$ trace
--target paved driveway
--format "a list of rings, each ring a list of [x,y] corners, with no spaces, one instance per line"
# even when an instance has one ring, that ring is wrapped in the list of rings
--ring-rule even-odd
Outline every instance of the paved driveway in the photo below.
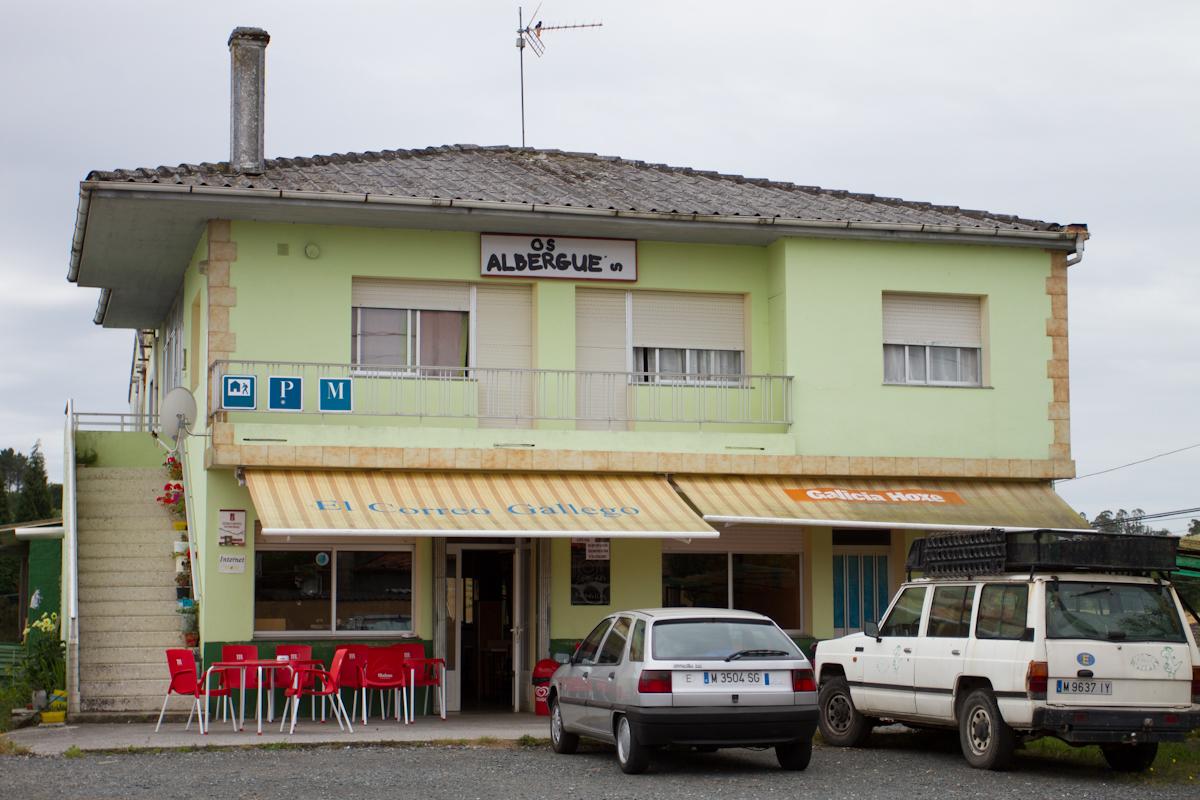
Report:
[[[109,755],[94,752],[79,758],[0,757],[0,798],[235,798],[242,800],[395,797],[460,800],[510,798],[718,798],[732,800],[778,797],[903,799],[1086,797],[1090,800],[1200,796],[1194,785],[1147,785],[1138,778],[1122,778],[1104,769],[1022,757],[1012,773],[985,773],[968,768],[950,744],[933,740],[913,746],[850,750],[818,748],[808,771],[790,774],[777,768],[772,752],[729,750],[717,754],[663,753],[647,775],[623,776],[610,750],[594,748],[573,756],[557,756],[544,747],[423,746],[328,748],[297,750],[250,749]]]

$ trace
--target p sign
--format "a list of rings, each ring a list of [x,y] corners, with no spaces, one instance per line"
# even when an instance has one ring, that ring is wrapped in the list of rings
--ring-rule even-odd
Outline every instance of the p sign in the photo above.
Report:
[[[268,411],[288,411],[301,412],[303,407],[303,379],[299,377],[275,376],[270,376],[268,380]]]
[[[241,375],[224,375],[222,379],[221,408],[228,410],[256,410],[256,377]]]
[[[330,412],[348,413],[352,411],[352,382],[350,378],[319,378],[319,411],[323,413]]]

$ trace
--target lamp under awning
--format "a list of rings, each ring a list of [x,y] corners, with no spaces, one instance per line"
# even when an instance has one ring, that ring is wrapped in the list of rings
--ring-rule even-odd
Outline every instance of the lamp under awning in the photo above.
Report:
[[[997,528],[1012,530],[1054,529],[1090,530],[1083,519],[1044,482],[923,480],[900,478],[857,479],[833,477],[721,476],[675,476],[675,483],[709,522],[724,523],[797,525],[900,530],[981,530]]]
[[[245,476],[265,535],[309,536],[358,535],[498,537],[711,538],[720,535],[693,512],[664,477],[654,476],[543,473],[419,472],[381,470],[292,470],[246,469]]]

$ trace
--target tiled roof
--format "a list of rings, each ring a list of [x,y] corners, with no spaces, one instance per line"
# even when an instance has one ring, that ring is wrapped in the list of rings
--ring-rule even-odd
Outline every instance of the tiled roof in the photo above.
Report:
[[[1061,225],[1007,215],[746,177],[591,154],[500,146],[453,145],[415,150],[396,150],[268,160],[262,175],[235,173],[227,163],[183,164],[179,166],[91,172],[88,181],[144,183],[342,193],[484,201],[644,212],[778,218],[834,222],[953,226],[1020,231],[1059,231]]]

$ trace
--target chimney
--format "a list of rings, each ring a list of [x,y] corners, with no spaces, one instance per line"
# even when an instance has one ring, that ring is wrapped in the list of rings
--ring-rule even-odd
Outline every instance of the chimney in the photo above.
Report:
[[[231,58],[230,142],[230,163],[234,171],[260,175],[265,169],[264,132],[265,102],[265,51],[270,39],[266,31],[258,28],[238,27],[233,30],[228,41]]]

